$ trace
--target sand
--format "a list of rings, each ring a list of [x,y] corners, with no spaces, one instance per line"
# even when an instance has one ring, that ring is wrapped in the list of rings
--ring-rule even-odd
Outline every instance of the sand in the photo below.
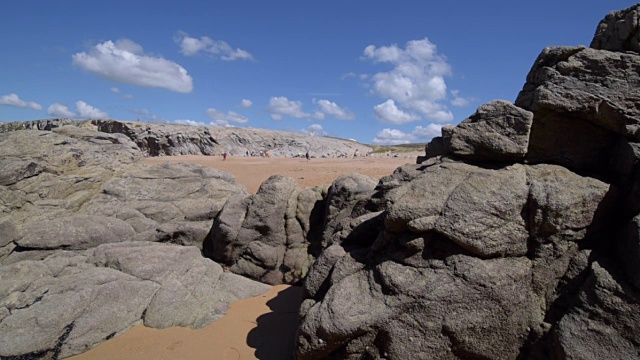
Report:
[[[193,155],[154,157],[145,159],[147,163],[153,164],[169,161],[193,163],[222,170],[235,176],[237,182],[245,185],[250,193],[255,193],[261,183],[272,175],[279,175],[288,176],[294,179],[303,187],[332,183],[340,175],[348,173],[359,173],[378,178],[391,174],[396,168],[407,163],[415,163],[417,152],[396,157],[388,156],[373,157],[343,158],[335,159],[313,158],[308,161],[303,158],[228,157],[225,161],[221,156],[197,156]]]
[[[291,359],[293,353],[297,313],[301,295],[301,288],[281,285],[273,287],[266,293],[259,296],[238,301],[231,305],[226,315],[202,329],[194,330],[189,328],[175,327],[164,329],[148,328],[141,324],[135,326],[123,334],[105,342],[85,353],[69,358],[75,360],[112,360],[116,359],[163,360],[183,359],[206,360],[216,359],[225,360],[266,359]]]
[[[253,359],[292,359],[294,346],[297,313],[301,297],[301,288],[285,285],[273,286],[267,293],[256,297],[242,300],[232,304],[227,314],[203,329],[195,330],[188,328],[174,327],[160,330],[148,328],[141,324],[83,354],[69,358],[76,360],[104,360],[119,359],[123,360],[202,359],[238,360]],[[220,157],[198,156],[184,156],[147,158],[146,162],[151,164],[169,161],[194,163],[223,170],[234,175],[237,182],[246,186],[249,192],[255,193],[262,182],[272,175],[278,174],[292,177],[303,187],[328,184],[344,173],[359,173],[378,178],[391,174],[395,168],[407,163],[415,163],[415,154],[404,154],[399,157],[388,156],[347,159],[319,159],[281,158],[229,157],[225,160]]]

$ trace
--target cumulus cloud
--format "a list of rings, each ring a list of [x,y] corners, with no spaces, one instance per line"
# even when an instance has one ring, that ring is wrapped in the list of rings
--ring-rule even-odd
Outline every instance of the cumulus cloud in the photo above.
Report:
[[[417,126],[412,133],[415,138],[419,140],[430,140],[435,137],[441,136],[441,130],[443,125],[439,124],[435,124],[431,123],[425,127]]]
[[[176,63],[161,57],[144,54],[142,46],[128,39],[122,39],[115,42],[107,41],[97,45],[87,52],[76,53],[72,56],[74,64],[85,70],[98,75],[107,80],[154,88],[160,88],[183,93],[190,93],[193,89],[193,82],[191,77],[183,67]]]
[[[298,101],[292,101],[285,97],[271,97],[268,105],[267,110],[271,115],[272,119],[277,120],[282,120],[284,116],[288,116],[296,118],[307,118],[312,116],[301,109],[303,108],[302,102]]]
[[[324,129],[322,125],[318,124],[313,124],[302,130],[300,131],[304,134],[316,136],[325,136],[329,134],[324,130]]]
[[[414,114],[407,113],[402,110],[396,106],[395,101],[390,99],[379,105],[374,106],[374,114],[380,121],[393,124],[403,124],[408,123],[414,121],[420,120],[420,117]]]
[[[426,126],[427,127],[418,126],[410,133],[406,133],[400,130],[394,129],[386,128],[376,134],[376,136],[372,141],[373,144],[380,145],[393,145],[410,143],[415,142],[424,142],[429,141],[434,137],[441,135],[441,129],[443,125],[433,123]]]
[[[224,126],[228,125],[231,123],[235,123],[244,124],[250,121],[247,117],[229,110],[226,114],[213,108],[210,108],[206,111],[208,116],[214,120],[217,125]]]
[[[248,108],[252,106],[253,104],[254,103],[250,100],[246,99],[242,99],[241,104],[240,102],[240,107],[244,108]]]
[[[76,102],[76,110],[80,118],[97,119],[108,119],[108,114],[92,106],[81,100]]]
[[[313,101],[319,108],[319,112],[327,115],[332,116],[338,119],[347,120],[351,120],[355,118],[354,114],[340,107],[334,102],[327,100],[322,99],[318,100],[314,99]]]
[[[15,107],[30,108],[36,110],[42,110],[42,106],[36,102],[30,101],[25,101],[21,100],[17,94],[11,93],[12,94],[5,95],[0,97],[0,105],[14,106]]]
[[[388,46],[377,47],[373,45],[366,46],[362,58],[377,63],[388,63],[394,67],[389,71],[376,73],[371,77],[372,93],[384,98],[394,101],[394,107],[410,117],[403,116],[399,119],[408,119],[419,120],[421,116],[436,122],[445,122],[453,120],[453,115],[442,102],[447,99],[447,88],[444,77],[451,74],[451,68],[444,56],[438,54],[436,46],[426,38],[419,40],[411,40],[402,48],[395,44]],[[393,110],[387,100],[386,110]],[[413,116],[408,111],[415,112]]]
[[[377,133],[375,138],[373,139],[372,143],[378,145],[393,145],[410,143],[414,140],[414,136],[396,129],[385,128],[381,131]]]
[[[218,56],[225,61],[233,61],[238,59],[253,60],[253,56],[248,52],[238,48],[234,49],[225,41],[213,39],[207,36],[203,36],[199,38],[190,37],[187,33],[181,31],[174,37],[174,41],[180,46],[180,51],[183,55],[188,56],[195,55],[200,52],[205,52],[214,56]]]
[[[116,87],[112,87],[110,88],[111,92],[116,93],[120,93],[120,89]]]
[[[47,114],[55,117],[64,118],[71,118],[75,116],[75,115],[76,114],[69,110],[67,106],[59,103],[55,103],[51,105],[50,105],[47,111]]]
[[[203,126],[207,125],[203,122],[200,122],[192,120],[186,119],[177,119],[179,120],[174,120],[173,123],[177,124],[195,126]]]

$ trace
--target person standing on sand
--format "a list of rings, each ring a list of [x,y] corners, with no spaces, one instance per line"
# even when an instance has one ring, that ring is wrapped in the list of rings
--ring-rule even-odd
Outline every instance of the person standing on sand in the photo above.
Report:
[[[223,157],[223,161],[225,161],[227,157],[227,153],[225,151],[222,155]]]
[[[305,155],[305,156],[308,162],[310,160],[310,156],[308,150]]]

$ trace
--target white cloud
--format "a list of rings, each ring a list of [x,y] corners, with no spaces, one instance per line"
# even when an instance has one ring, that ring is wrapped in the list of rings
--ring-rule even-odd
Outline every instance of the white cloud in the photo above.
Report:
[[[310,114],[306,113],[302,110],[302,103],[299,101],[291,101],[285,97],[271,97],[268,105],[267,110],[271,115],[272,119],[277,120],[282,120],[284,116],[288,116],[296,118],[307,118],[312,116]]]
[[[0,97],[0,105],[4,105],[17,107],[30,108],[36,110],[42,110],[42,106],[36,102],[30,101],[25,101],[21,100],[17,94],[11,93],[12,94],[5,95]]]
[[[324,130],[324,129],[322,125],[318,124],[313,124],[302,130],[300,131],[304,134],[316,136],[325,136],[329,134]]]
[[[193,82],[191,77],[184,68],[176,63],[157,56],[145,55],[141,46],[128,39],[122,39],[115,42],[107,41],[97,45],[88,52],[77,53],[72,56],[74,64],[107,80],[154,88],[160,88],[183,93],[190,93],[193,89]]]
[[[180,52],[186,56],[191,56],[201,52],[206,52],[215,56],[220,56],[221,59],[225,61],[233,61],[238,59],[253,60],[253,56],[248,52],[239,48],[233,49],[227,42],[219,40],[215,40],[207,36],[203,36],[199,38],[190,37],[186,32],[179,32],[174,38],[174,41],[181,47]]]
[[[408,134],[396,129],[385,128],[381,131],[377,133],[375,138],[373,139],[372,143],[378,145],[389,145],[404,144],[412,142],[415,138],[412,134]]]
[[[173,123],[182,125],[199,126],[204,126],[207,125],[203,122],[198,122],[193,120],[183,119],[177,119],[179,120],[174,120]]]
[[[371,44],[365,48],[363,58],[378,63],[390,63],[393,67],[390,71],[376,73],[371,77],[372,93],[384,98],[393,100],[397,109],[406,113],[406,109],[412,110],[433,121],[444,122],[452,120],[453,116],[442,102],[447,99],[447,88],[444,77],[451,74],[451,68],[445,57],[438,54],[436,45],[425,38],[420,40],[412,40],[407,43],[404,49],[396,45],[377,47]]]
[[[386,128],[376,134],[376,136],[372,141],[373,144],[380,145],[393,145],[410,143],[415,142],[424,142],[429,141],[434,137],[441,135],[441,129],[443,125],[433,123],[426,126],[427,127],[417,126],[410,134],[399,130]]]
[[[120,92],[119,88],[115,87],[111,87],[110,90],[111,92],[116,93],[120,93]]]
[[[441,130],[444,125],[436,124],[432,123],[425,127],[417,126],[411,134],[417,139],[430,140],[434,137],[441,136]]]
[[[247,117],[229,110],[226,114],[213,108],[209,108],[207,111],[207,115],[214,120],[217,124],[221,126],[225,126],[231,123],[237,123],[244,124],[250,121]]]
[[[253,104],[254,103],[250,100],[246,99],[242,99],[241,104],[240,102],[240,107],[244,108],[248,108],[252,106]]]
[[[346,110],[341,108],[334,102],[327,100],[322,99],[320,100],[315,100],[314,98],[313,102],[319,106],[320,112],[334,117],[338,119],[346,120],[350,120],[354,119],[354,114]]]
[[[75,113],[74,113],[68,109],[68,107],[62,104],[58,103],[53,103],[55,104],[50,105],[47,111],[47,114],[55,117],[64,118],[70,118],[75,116]]]
[[[397,107],[394,101],[390,99],[385,102],[381,104],[374,106],[374,114],[380,121],[388,123],[396,124],[396,125],[408,123],[414,121],[420,120],[419,116],[413,114],[407,113]]]
[[[76,110],[80,118],[99,119],[108,119],[108,114],[92,106],[81,100],[76,102]]]

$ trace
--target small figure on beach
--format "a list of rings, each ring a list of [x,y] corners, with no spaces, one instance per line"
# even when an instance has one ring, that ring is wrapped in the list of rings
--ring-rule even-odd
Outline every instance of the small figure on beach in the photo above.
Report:
[[[310,160],[310,156],[308,150],[305,155],[306,159],[309,161]]]
[[[225,152],[221,155],[223,156],[223,161],[225,161],[227,157],[227,152]]]

